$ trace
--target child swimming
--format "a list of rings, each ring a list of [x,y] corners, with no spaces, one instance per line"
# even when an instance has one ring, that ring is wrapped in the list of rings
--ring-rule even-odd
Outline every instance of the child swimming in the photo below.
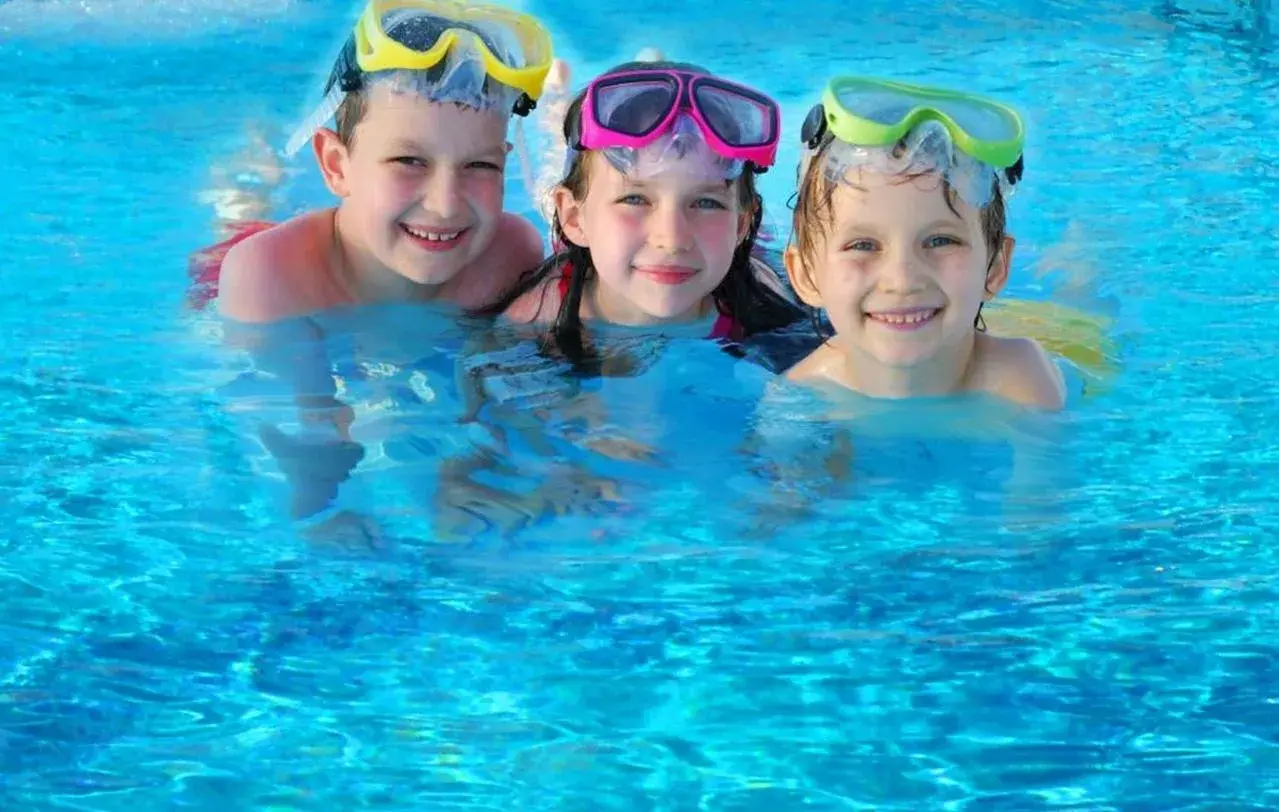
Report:
[[[793,241],[783,256],[793,288],[807,305],[824,312],[835,334],[786,373],[797,382],[834,384],[877,397],[896,398],[984,392],[1026,406],[1057,410],[1064,404],[1064,379],[1042,348],[1034,339],[994,337],[984,332],[980,309],[1006,286],[1015,241],[1006,231],[1006,200],[1023,175],[1023,123],[1015,111],[991,99],[875,79],[842,77],[833,79],[805,121],[801,135],[805,148],[793,221]]]
[[[259,438],[291,481],[295,518],[321,511],[365,453],[351,438],[355,409],[342,401],[326,343],[346,331],[332,309],[345,305],[439,300],[471,308],[489,302],[544,256],[541,235],[528,220],[503,212],[508,123],[534,109],[552,58],[550,37],[534,18],[497,7],[438,0],[371,0],[363,11],[328,80],[325,98],[288,144],[289,155],[310,141],[327,187],[341,199],[337,207],[305,214],[278,225],[260,221],[240,224],[232,238],[199,256],[191,269],[200,290],[193,303],[200,308],[216,297],[219,313],[230,320],[227,339],[252,351],[256,367],[286,382],[293,391],[303,431],[294,437],[269,424],[258,426]],[[355,338],[375,343],[397,330],[378,321]]]
[[[447,0],[371,0],[338,58],[325,88],[326,98],[289,143],[290,155],[309,139],[326,185],[340,200],[338,207],[306,213],[279,225],[262,222],[248,223],[229,240],[202,253],[191,273],[216,291],[220,313],[241,322],[270,322],[355,303],[442,300],[473,308],[488,303],[509,287],[519,273],[541,262],[544,247],[538,230],[526,219],[503,211],[508,124],[512,115],[525,116],[536,105],[552,56],[549,35],[534,18],[494,6],[468,5]],[[323,126],[335,115],[334,127]]]
[[[549,343],[576,366],[590,365],[595,353],[583,342],[583,322],[639,326],[685,325],[716,338],[736,339],[784,326],[803,317],[776,274],[752,256],[762,217],[762,202],[755,188],[755,176],[773,165],[780,133],[777,104],[757,90],[716,77],[701,67],[675,62],[633,62],[619,65],[593,80],[569,105],[562,130],[569,149],[565,172],[553,191],[552,235],[559,251],[528,275],[494,310],[516,323],[549,325]]]

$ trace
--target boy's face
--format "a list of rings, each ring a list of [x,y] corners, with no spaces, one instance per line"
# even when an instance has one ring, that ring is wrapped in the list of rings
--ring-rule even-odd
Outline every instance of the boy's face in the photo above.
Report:
[[[507,118],[499,113],[464,108],[456,104],[430,102],[413,93],[395,92],[384,85],[374,85],[366,94],[365,115],[355,129],[351,147],[321,148],[321,163],[329,188],[343,199],[344,238],[399,275],[420,285],[444,285],[485,252],[492,242],[503,208]]]
[[[1007,237],[997,254],[991,258],[983,236],[980,211],[955,196],[948,204],[939,175],[927,174],[911,179],[857,170],[852,185],[841,183],[833,190],[831,220],[821,239],[816,240],[811,265],[792,248],[787,253],[787,266],[797,290],[808,304],[824,308],[842,344],[885,367],[911,367],[965,346],[974,331],[973,324],[981,304],[999,292],[1006,283],[1013,242]]]

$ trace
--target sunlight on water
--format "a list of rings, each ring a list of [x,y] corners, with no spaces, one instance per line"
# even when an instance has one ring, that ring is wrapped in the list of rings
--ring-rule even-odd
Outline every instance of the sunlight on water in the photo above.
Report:
[[[1274,489],[1279,463],[1273,442],[1276,226],[1274,13],[1267,3],[848,3],[538,6],[580,79],[651,44],[776,92],[792,127],[831,73],[851,70],[954,83],[1011,97],[1031,121],[1027,183],[1013,200],[1014,276],[991,330],[1035,334],[1061,357],[1074,389],[1064,414],[1036,417],[977,400],[901,404],[795,390],[767,371],[806,350],[806,338],[770,336],[737,360],[708,341],[611,331],[597,338],[626,358],[604,378],[574,378],[527,337],[417,306],[326,313],[323,342],[278,325],[269,364],[223,347],[243,335],[187,307],[186,256],[217,239],[212,208],[278,218],[329,200],[306,155],[285,163],[272,156],[310,104],[355,6],[340,2],[101,3],[14,1],[0,5],[0,51],[21,68],[0,76],[0,108],[13,170],[0,193],[7,224],[0,318],[10,351],[0,362],[0,517],[0,808],[29,810],[244,809],[1259,809],[1279,806]],[[789,137],[764,185],[770,226],[784,242],[797,145]],[[349,437],[298,416],[297,395],[334,396],[352,418]],[[528,212],[530,196],[513,175],[508,204]]]
[[[0,5],[0,31],[17,36],[34,34],[60,36],[71,33],[96,37],[116,37],[128,34],[143,34],[149,41],[156,37],[179,38],[204,35],[211,28],[222,26],[242,26],[267,22],[279,24],[289,16],[305,10],[308,0],[198,0],[191,2],[148,3],[135,0],[8,0]]]

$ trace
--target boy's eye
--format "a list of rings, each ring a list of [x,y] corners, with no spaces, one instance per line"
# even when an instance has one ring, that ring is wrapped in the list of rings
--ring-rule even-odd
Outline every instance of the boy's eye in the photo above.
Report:
[[[502,171],[503,167],[499,164],[495,162],[486,160],[471,161],[467,166],[468,168],[486,171]]]
[[[392,158],[390,162],[402,165],[423,168],[426,166],[426,161],[420,158],[413,156],[398,156],[393,158]]]
[[[875,251],[878,247],[875,241],[867,238],[854,240],[845,243],[841,250],[846,251],[857,251],[861,252],[868,251]]]
[[[950,235],[934,235],[925,240],[925,246],[929,248],[940,248],[958,245],[962,245],[962,241]]]
[[[647,203],[647,200],[641,194],[632,193],[620,197],[614,202],[625,205],[643,205]]]

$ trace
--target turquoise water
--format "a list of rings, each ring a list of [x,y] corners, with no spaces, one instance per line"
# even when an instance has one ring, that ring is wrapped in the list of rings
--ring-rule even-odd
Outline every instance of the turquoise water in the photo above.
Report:
[[[0,5],[0,122],[5,132],[5,257],[0,275],[0,405],[7,417],[0,432],[0,809],[247,809],[1234,809],[1279,807],[1279,641],[1276,618],[1274,383],[1278,162],[1274,14],[1265,3],[841,3],[595,4],[538,6],[581,77],[654,44],[774,91],[793,130],[827,73],[848,70],[956,83],[1006,96],[1026,111],[1032,129],[1024,188],[1013,201],[1014,297],[1065,302],[1112,319],[1116,372],[1057,418],[1027,419],[983,403],[880,408],[849,422],[796,398],[764,401],[768,375],[697,340],[630,346],[645,368],[638,377],[570,383],[522,347],[480,347],[486,335],[416,309],[333,315],[333,344],[366,458],[336,499],[342,522],[315,527],[289,521],[290,489],[253,437],[263,414],[291,429],[281,389],[217,347],[217,326],[184,310],[186,255],[215,237],[207,190],[240,173],[251,127],[279,145],[306,108],[354,10],[346,3],[72,3],[17,0]],[[310,166],[290,163],[271,201],[275,217],[326,200]],[[764,182],[771,222],[785,233],[793,142]],[[477,411],[461,380],[487,387]],[[530,206],[514,176],[512,206]]]

